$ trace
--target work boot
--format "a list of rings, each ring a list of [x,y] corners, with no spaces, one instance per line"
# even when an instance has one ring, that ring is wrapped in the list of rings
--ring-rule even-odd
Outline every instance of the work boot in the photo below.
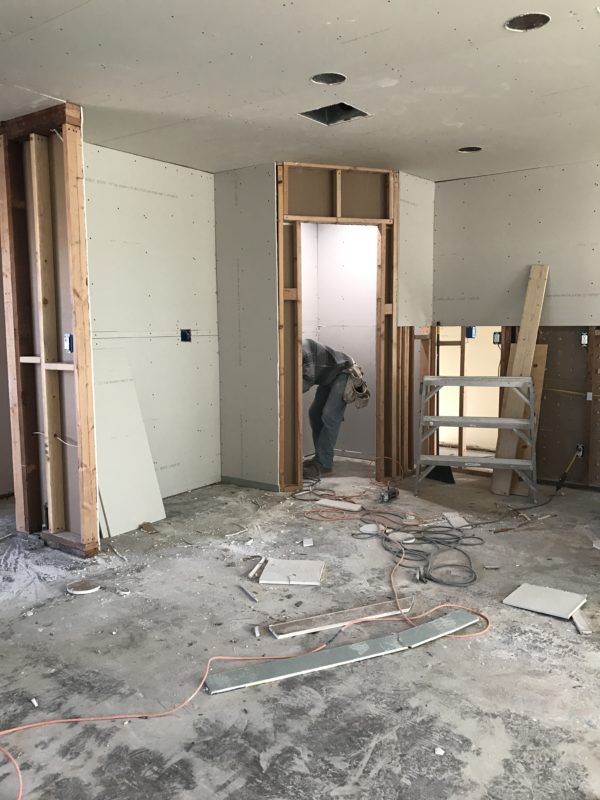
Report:
[[[319,463],[315,458],[304,462],[303,467],[303,478],[310,480],[317,480],[332,474],[332,468],[326,468]]]

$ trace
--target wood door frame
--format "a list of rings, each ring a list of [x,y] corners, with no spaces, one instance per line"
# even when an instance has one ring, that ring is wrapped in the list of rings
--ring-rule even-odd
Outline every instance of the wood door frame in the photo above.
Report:
[[[399,174],[395,170],[290,162],[277,163],[277,239],[279,347],[279,486],[283,492],[298,489],[302,484],[302,299],[300,229],[302,223],[373,225],[379,230],[377,294],[377,337],[376,480],[393,479],[407,470],[399,450],[399,434],[397,292],[399,193]]]

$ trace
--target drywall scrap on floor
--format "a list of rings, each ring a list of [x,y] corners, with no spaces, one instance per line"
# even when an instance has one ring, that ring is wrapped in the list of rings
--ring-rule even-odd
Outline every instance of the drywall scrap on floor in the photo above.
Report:
[[[97,462],[98,482],[101,510],[101,526],[103,535],[113,536],[133,530],[145,521],[152,522],[166,518],[153,461],[132,375],[125,351],[120,348],[94,350],[93,356],[97,437]]]
[[[86,192],[93,348],[115,346],[123,348],[128,356],[163,498],[218,481],[221,475],[219,423],[219,382],[213,176],[203,172],[86,144],[84,150],[86,165]]]
[[[236,669],[209,675],[206,682],[207,689],[210,694],[215,694],[311,673],[410,649],[461,630],[477,623],[481,619],[474,614],[461,610],[455,610],[443,616],[401,632],[392,634],[379,638],[322,650],[321,651],[282,660],[265,661]]]
[[[278,349],[275,166],[270,164],[220,173],[215,176],[215,189],[221,420],[222,475],[228,479],[273,488],[278,488]]]

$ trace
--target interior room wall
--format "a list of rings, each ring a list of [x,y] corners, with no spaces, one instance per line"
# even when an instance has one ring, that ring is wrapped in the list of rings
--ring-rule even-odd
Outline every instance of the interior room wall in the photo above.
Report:
[[[220,369],[222,479],[276,489],[279,481],[278,466],[278,297],[276,243],[276,184],[274,163],[219,173],[215,176],[215,191]]]
[[[398,273],[398,326],[415,326],[430,325],[434,319],[432,309],[433,281],[433,243],[435,182],[400,172],[399,177]]]
[[[519,324],[524,299],[529,266],[534,263],[548,263],[550,272],[541,324],[556,326],[600,324],[600,246],[598,236],[598,218],[600,214],[600,163],[578,163],[437,183],[435,195],[434,285],[434,318],[449,325]]]
[[[348,406],[336,448],[341,454],[361,458],[372,458],[375,446],[376,368],[376,317],[378,230],[373,226],[347,225],[307,225],[302,226],[302,256],[303,338],[314,338],[321,343],[350,354],[364,370],[366,379],[372,393],[369,405],[364,409]],[[311,389],[304,397],[304,454],[313,453],[313,445],[307,411],[317,389]]]
[[[210,174],[87,144],[84,149],[85,160],[90,289],[93,348],[125,348],[132,371],[162,496],[169,496],[220,480],[219,383],[215,243],[214,180]],[[191,341],[182,341],[181,329],[191,330]]]
[[[4,303],[0,301],[0,495],[10,494],[13,490],[12,458],[8,387],[6,341]],[[2,287],[2,276],[0,272],[0,291]]]

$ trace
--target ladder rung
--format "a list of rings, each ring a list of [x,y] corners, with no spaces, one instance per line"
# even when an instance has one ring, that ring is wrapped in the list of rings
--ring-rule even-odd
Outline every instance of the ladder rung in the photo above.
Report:
[[[423,425],[430,426],[436,425],[446,427],[455,427],[492,428],[525,429],[530,428],[532,424],[529,419],[517,418],[449,416],[425,416],[423,419]]]
[[[470,456],[434,455],[421,455],[418,462],[422,465],[472,466],[481,467],[486,467],[502,469],[513,469],[517,468],[527,470],[531,470],[533,466],[531,459],[511,459],[491,457],[474,458]]]
[[[424,376],[423,381],[424,385],[431,386],[475,386],[497,388],[508,388],[515,387],[532,386],[532,377],[498,376]]]

